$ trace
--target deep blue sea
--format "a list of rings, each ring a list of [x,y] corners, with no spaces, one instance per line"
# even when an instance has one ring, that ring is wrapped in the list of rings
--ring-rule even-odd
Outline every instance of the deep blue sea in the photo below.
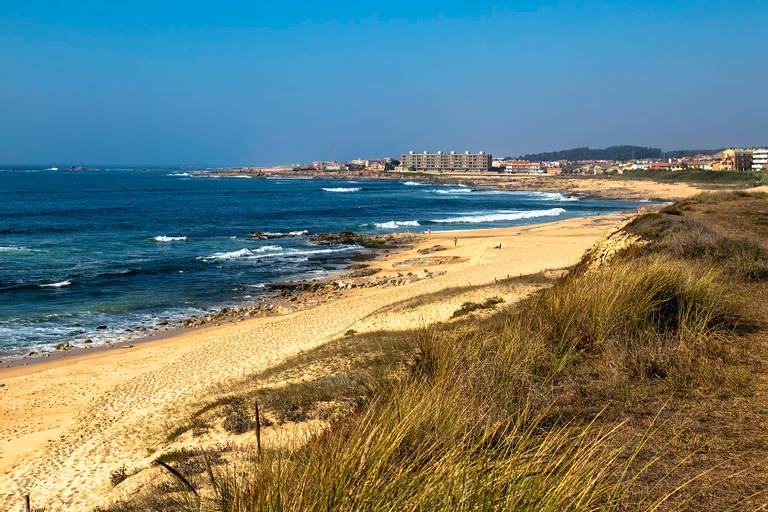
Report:
[[[269,282],[338,271],[362,248],[351,246],[321,246],[311,243],[308,234],[346,230],[375,233],[408,230],[449,230],[487,228],[552,221],[570,217],[633,210],[638,203],[572,198],[556,193],[528,193],[393,181],[364,181],[193,177],[192,171],[111,169],[86,171],[0,170],[0,355],[5,357],[52,349],[53,344],[65,340],[76,344],[89,337],[96,343],[138,337],[137,326],[147,327],[259,299]],[[294,233],[293,237],[270,240],[253,240],[246,235],[254,231]]]

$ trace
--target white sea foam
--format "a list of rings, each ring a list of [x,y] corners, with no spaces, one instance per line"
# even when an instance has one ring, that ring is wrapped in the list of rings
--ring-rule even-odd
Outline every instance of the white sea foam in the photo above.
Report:
[[[402,227],[407,227],[412,226],[416,227],[421,226],[417,220],[411,220],[409,221],[393,221],[378,223],[374,223],[373,225],[378,228],[387,229],[396,229]]]
[[[23,246],[0,246],[0,253],[3,252],[10,252],[25,251],[29,250],[27,247]]]
[[[237,178],[248,179],[252,179],[253,177],[249,175],[224,175],[221,177],[230,178]]]
[[[345,193],[353,192],[357,192],[361,190],[361,188],[359,187],[339,187],[335,188],[322,188],[321,190],[328,192]]]
[[[558,192],[533,192],[532,194],[543,198],[548,200],[567,201],[578,201],[580,198],[573,196],[566,196],[565,194]]]
[[[265,246],[255,249],[244,248],[235,251],[215,253],[206,257],[197,258],[206,261],[245,259],[244,260],[280,257],[303,257],[308,255],[327,254],[345,251],[354,247],[352,246],[346,246],[338,248],[328,249],[313,249],[305,250],[292,248],[284,249],[279,246]]]
[[[467,194],[472,193],[472,190],[468,188],[457,188],[453,189],[435,189],[434,192],[441,194]]]
[[[552,216],[559,216],[567,211],[562,208],[553,208],[546,210],[516,211],[504,211],[497,213],[473,216],[466,216],[432,220],[432,222],[441,224],[464,223],[468,224],[518,220],[541,217]]]
[[[224,252],[218,252],[211,255],[207,257],[202,257],[199,259],[208,260],[226,260],[240,258],[249,256],[253,254],[251,250],[246,248],[245,248],[234,251]]]
[[[578,201],[580,198],[573,196],[566,196],[565,194],[558,192],[548,192],[526,191],[502,190],[483,190],[475,192],[490,195],[502,195],[523,196],[523,200],[527,196],[538,199],[557,201]]]
[[[70,280],[66,280],[62,281],[48,284],[44,284],[38,285],[39,287],[44,288],[59,288],[68,286],[72,284]]]
[[[279,232],[263,232],[264,235],[268,236],[279,237],[284,236],[282,237],[291,236],[303,236],[309,234],[308,230],[297,230],[299,231]]]
[[[191,174],[184,172],[180,172],[182,173],[172,173],[168,174],[168,176],[183,177],[187,177],[191,176]]]
[[[187,239],[187,237],[185,236],[170,236],[158,235],[160,236],[156,236],[152,239],[158,242],[164,242],[183,241]]]
[[[402,182],[403,185],[410,186],[421,186],[426,185],[426,183],[410,181],[405,181],[407,182]]]

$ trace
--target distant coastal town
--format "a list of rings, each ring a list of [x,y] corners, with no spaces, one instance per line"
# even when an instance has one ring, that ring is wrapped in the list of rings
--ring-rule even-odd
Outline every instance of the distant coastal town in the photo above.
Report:
[[[768,147],[728,148],[717,150],[684,150],[665,153],[659,149],[634,146],[618,146],[598,150],[583,148],[513,157],[494,158],[492,154],[481,151],[416,152],[410,151],[401,155],[399,159],[390,157],[360,158],[347,161],[332,160],[270,167],[243,167],[219,169],[215,172],[263,175],[280,174],[315,175],[319,173],[337,174],[352,173],[360,175],[380,175],[384,173],[487,173],[541,175],[621,175],[629,171],[729,171],[758,172],[768,170]]]

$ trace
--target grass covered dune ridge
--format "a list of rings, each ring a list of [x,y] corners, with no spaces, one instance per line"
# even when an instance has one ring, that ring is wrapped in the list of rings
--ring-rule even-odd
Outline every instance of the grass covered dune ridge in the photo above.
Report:
[[[415,331],[350,334],[269,371],[301,371],[321,361],[333,361],[332,373],[286,389],[255,386],[262,374],[205,403],[168,437],[193,436],[204,418],[229,423],[232,435],[251,435],[275,422],[286,425],[307,420],[323,404],[328,427],[316,429],[307,440],[292,448],[253,448],[243,454],[227,447],[191,449],[164,459],[175,471],[105,510],[247,511],[360,510],[755,510],[768,507],[768,439],[761,426],[768,423],[768,381],[766,377],[768,289],[768,195],[722,192],[700,195],[652,213],[637,216],[585,255],[583,261],[562,277],[519,303],[491,305]]]

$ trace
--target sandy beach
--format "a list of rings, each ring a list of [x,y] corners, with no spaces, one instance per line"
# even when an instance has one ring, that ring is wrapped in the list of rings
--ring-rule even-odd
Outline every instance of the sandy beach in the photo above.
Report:
[[[567,268],[576,263],[584,252],[630,214],[576,218],[558,222],[500,229],[426,234],[412,247],[383,255],[374,263],[384,274],[435,271],[436,277],[394,287],[377,287],[347,290],[337,300],[297,312],[181,331],[165,338],[107,350],[84,351],[64,357],[0,370],[0,509],[11,510],[20,505],[24,493],[32,496],[35,504],[49,510],[86,510],[101,503],[110,490],[109,473],[126,461],[151,461],[153,452],[185,407],[198,401],[210,389],[276,365],[291,356],[318,346],[352,329],[358,332],[411,328],[446,319],[465,301],[501,296],[509,303],[529,295],[537,287],[526,283],[512,288],[498,286],[498,280]],[[418,251],[437,245],[445,247],[439,254],[444,260],[425,259]],[[458,290],[438,300],[412,300],[451,288]]]

